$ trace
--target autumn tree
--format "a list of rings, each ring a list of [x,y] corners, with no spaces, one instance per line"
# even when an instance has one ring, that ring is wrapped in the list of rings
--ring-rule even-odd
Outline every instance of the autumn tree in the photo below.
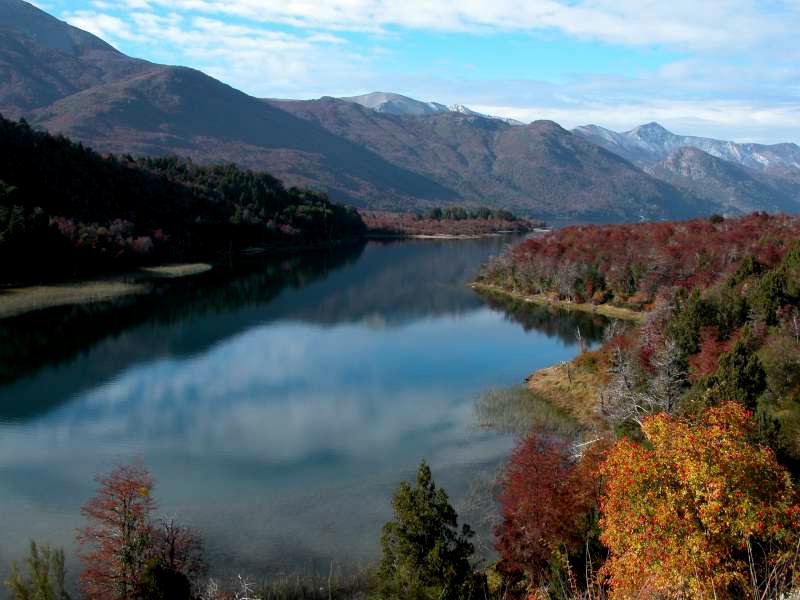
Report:
[[[567,441],[539,430],[535,430],[519,444],[509,458],[501,478],[500,509],[502,521],[496,530],[496,547],[502,559],[501,569],[506,572],[521,571],[532,584],[544,584],[550,575],[551,568],[565,566],[560,564],[578,551],[581,555],[588,538],[594,511],[597,507],[599,492],[593,472],[600,454],[591,446],[580,458],[576,457]]]
[[[84,565],[81,581],[82,591],[90,600],[120,600],[130,598],[147,563],[153,544],[153,531],[151,516],[156,507],[152,495],[153,479],[141,464],[118,465],[109,475],[98,477],[99,488],[96,495],[83,506],[81,511],[91,524],[79,531],[78,539],[81,549],[80,556]]]
[[[642,427],[648,445],[639,445],[627,439],[619,441],[610,452],[601,470],[607,480],[601,505],[601,539],[611,554],[603,569],[615,598],[652,597],[675,598],[738,598],[752,596],[758,573],[786,573],[778,568],[793,559],[800,532],[800,508],[789,473],[779,465],[772,451],[752,443],[753,419],[739,403],[730,402],[706,411],[697,425],[663,414],[646,419]]]
[[[410,600],[456,600],[467,596],[466,591],[472,583],[474,573],[469,560],[475,549],[470,541],[474,534],[466,523],[459,529],[457,516],[444,490],[435,486],[429,466],[424,461],[418,469],[416,483],[413,487],[406,482],[402,482],[392,501],[395,518],[384,525],[382,539],[383,556],[378,572],[380,598]]]
[[[172,586],[184,580],[194,585],[205,572],[202,541],[197,533],[168,518],[155,523],[152,516],[157,507],[152,496],[153,479],[142,464],[118,465],[109,475],[98,478],[99,487],[96,496],[83,505],[82,512],[90,524],[79,531],[80,556],[84,564],[84,570],[81,576],[81,587],[88,600],[125,600],[152,595],[159,584],[164,583]]]

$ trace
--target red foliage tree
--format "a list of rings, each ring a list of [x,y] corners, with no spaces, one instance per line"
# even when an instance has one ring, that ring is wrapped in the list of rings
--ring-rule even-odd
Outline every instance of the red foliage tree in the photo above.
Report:
[[[109,475],[98,477],[99,488],[96,495],[83,506],[81,511],[91,524],[78,531],[79,555],[85,566],[80,578],[83,594],[90,600],[126,600],[133,598],[148,565],[157,564],[164,569],[185,576],[191,584],[197,584],[199,579],[206,571],[202,540],[198,533],[167,518],[154,525],[151,517],[157,506],[152,497],[153,479],[141,463],[116,466]]]
[[[583,545],[586,539],[588,517],[598,503],[598,488],[591,471],[597,463],[598,452],[586,453],[581,461],[572,458],[569,445],[563,440],[539,431],[534,431],[518,445],[508,460],[501,482],[502,490],[499,497],[502,521],[496,531],[496,547],[502,558],[501,568],[506,571],[524,573],[530,581],[537,582],[542,579],[555,555],[564,552],[568,553]]]
[[[739,335],[735,335],[726,340],[719,340],[719,328],[713,327],[703,327],[700,333],[701,339],[699,352],[689,358],[689,380],[693,382],[716,371],[719,365],[719,359],[721,355],[729,351]]]
[[[88,501],[80,510],[91,524],[79,531],[80,558],[85,566],[80,579],[83,594],[91,600],[120,600],[130,598],[151,553],[153,542],[153,529],[150,518],[156,506],[151,495],[153,480],[142,464],[118,465],[109,475],[98,477],[99,488],[96,496]]]

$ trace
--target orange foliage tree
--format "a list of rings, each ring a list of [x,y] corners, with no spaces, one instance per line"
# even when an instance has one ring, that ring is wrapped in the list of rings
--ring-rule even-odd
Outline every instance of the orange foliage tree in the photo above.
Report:
[[[151,494],[153,486],[153,479],[141,464],[119,465],[107,476],[98,477],[99,488],[96,496],[87,502],[80,510],[91,524],[79,531],[78,540],[81,548],[80,555],[84,568],[80,579],[83,595],[92,600],[114,600],[130,598],[134,592],[149,557],[153,541],[153,528],[151,524],[151,516],[156,506]]]
[[[662,414],[645,419],[642,429],[649,444],[641,445],[624,438],[610,450],[601,470],[607,480],[601,504],[601,539],[611,553],[603,569],[614,598],[651,597],[682,598],[729,598],[750,596],[758,581],[754,581],[754,571],[778,573],[781,565],[793,560],[800,530],[800,509],[790,476],[778,463],[772,451],[751,443],[752,417],[740,404],[727,403],[705,412],[699,423],[692,423]]]

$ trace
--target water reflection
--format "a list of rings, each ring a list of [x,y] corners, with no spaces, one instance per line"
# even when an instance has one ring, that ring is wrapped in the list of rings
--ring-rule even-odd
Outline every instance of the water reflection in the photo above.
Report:
[[[0,389],[0,500],[6,529],[0,539],[0,562],[23,552],[28,536],[70,547],[80,504],[92,493],[92,477],[116,461],[140,455],[155,474],[161,507],[200,528],[206,536],[216,569],[234,567],[256,573],[295,566],[327,568],[330,560],[361,562],[375,557],[381,523],[390,516],[389,496],[401,478],[411,477],[420,459],[427,458],[458,504],[473,479],[498,465],[513,443],[512,437],[474,428],[474,397],[484,389],[520,381],[529,371],[573,356],[576,323],[570,316],[539,310],[520,327],[521,310],[486,303],[466,286],[481,263],[505,242],[496,239],[466,242],[371,244],[334,258],[306,257],[271,264],[228,280],[211,278],[112,309],[84,308],[8,323],[4,334],[28,354],[2,357],[16,362],[18,375]],[[599,333],[599,322],[581,323],[584,337]],[[49,354],[48,337],[60,346]],[[55,340],[71,331],[75,338]]]

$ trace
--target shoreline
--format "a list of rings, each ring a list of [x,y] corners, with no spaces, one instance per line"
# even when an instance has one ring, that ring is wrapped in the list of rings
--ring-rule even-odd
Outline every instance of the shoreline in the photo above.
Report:
[[[147,265],[124,271],[88,275],[83,279],[64,280],[26,285],[14,284],[0,284],[0,321],[51,308],[89,304],[148,294],[156,282],[182,279],[217,271],[221,265],[224,270],[224,263],[221,258],[213,262],[202,262],[170,263],[159,265]],[[346,244],[360,243],[367,238],[357,238],[305,244],[279,244],[247,248],[240,251],[236,261],[245,263],[266,258],[280,259],[294,253],[305,253]]]
[[[498,286],[475,281],[468,286],[477,291],[484,291],[501,295],[521,301],[544,306],[550,306],[569,311],[583,312],[602,316],[613,319],[618,319],[640,323],[644,320],[645,314],[631,309],[605,304],[595,305],[587,303],[577,303],[553,299],[543,295],[535,295],[531,296],[508,290]]]
[[[604,424],[598,416],[597,407],[602,401],[604,386],[596,373],[590,372],[576,362],[580,355],[570,360],[555,364],[532,371],[525,379],[524,387],[536,396],[567,413],[578,422],[591,429],[603,428]],[[645,313],[605,304],[599,305],[561,301],[542,295],[529,296],[493,285],[475,281],[468,285],[475,291],[499,295],[519,301],[574,312],[588,313],[614,319],[624,320],[639,324],[643,322]]]
[[[119,274],[89,279],[63,283],[0,288],[0,320],[19,316],[45,309],[110,301],[125,297],[147,294],[152,290],[152,284],[159,280],[187,278],[211,271],[214,267],[207,263],[190,263],[186,264],[173,264],[145,267]]]
[[[571,360],[542,368],[532,372],[525,380],[525,387],[533,394],[568,414],[582,425],[591,429],[603,428],[604,424],[597,411],[597,406],[601,403],[604,387],[599,383],[595,374],[589,373],[575,364],[576,357]]]
[[[439,240],[465,240],[484,239],[504,237],[515,235],[520,235],[531,232],[524,232],[507,231],[503,232],[498,232],[478,234],[415,234],[393,233],[368,233],[365,239],[372,240],[379,240],[383,239],[398,240],[408,239],[411,240],[416,239]]]

